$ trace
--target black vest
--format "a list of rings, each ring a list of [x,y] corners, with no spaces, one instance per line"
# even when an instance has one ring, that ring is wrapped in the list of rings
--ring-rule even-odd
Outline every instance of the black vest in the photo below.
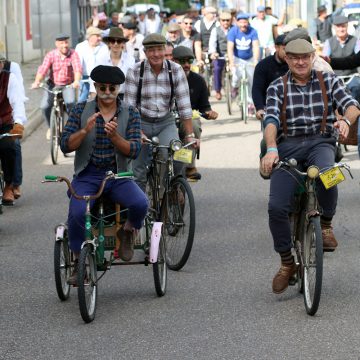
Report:
[[[216,21],[214,21],[214,22],[209,29],[207,29],[203,20],[203,18],[200,23],[200,32],[202,45],[202,49],[203,51],[207,51],[209,46],[209,42],[210,36],[212,30],[216,25]]]
[[[342,48],[336,36],[330,37],[329,42],[331,50],[331,56],[334,57],[339,58],[343,58],[353,54],[354,50],[357,40],[358,39],[351,35],[349,35],[346,41],[344,46]],[[336,70],[334,71],[336,75],[341,75],[339,76],[348,75],[357,72],[356,68],[351,70]]]
[[[316,27],[316,34],[319,41],[324,42],[328,39],[332,37],[332,25],[329,17],[327,17],[323,22],[321,21],[317,18],[315,19]]]
[[[220,56],[224,56],[227,52],[227,35],[225,34],[223,29],[220,26],[216,28],[217,40],[217,50],[216,48],[217,54],[218,52]],[[229,29],[230,31],[230,28]]]

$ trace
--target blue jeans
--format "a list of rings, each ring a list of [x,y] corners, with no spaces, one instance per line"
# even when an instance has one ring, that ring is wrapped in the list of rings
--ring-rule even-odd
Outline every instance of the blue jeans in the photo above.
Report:
[[[88,82],[81,82],[80,90],[79,92],[79,96],[78,103],[87,101],[89,95],[90,83]],[[85,75],[81,78],[84,80],[90,79],[89,78],[89,76],[87,75]]]
[[[291,250],[291,232],[289,214],[292,209],[292,205],[295,192],[298,187],[298,184],[292,173],[290,174],[282,169],[278,169],[273,172],[271,176],[270,187],[270,192],[268,208],[270,229],[273,238],[275,251],[280,252],[285,252]],[[305,168],[310,165],[315,165],[321,169],[332,166],[335,161],[335,138],[329,137],[323,137],[319,135],[304,137],[288,138],[280,143],[278,146],[280,160],[293,158],[296,159],[301,168]],[[320,180],[317,184],[317,194],[319,203],[323,210],[322,215],[327,218],[331,218],[335,215],[338,195],[337,186],[326,190]]]
[[[213,60],[213,68],[214,84],[214,88],[216,92],[220,92],[222,87],[222,74],[225,64],[225,60],[223,59],[217,59]]]
[[[134,181],[127,179],[111,179],[107,181],[103,194],[116,203],[118,203],[124,208],[128,208],[128,220],[135,229],[140,229],[142,225],[148,209],[148,201],[145,195],[136,184]],[[71,250],[78,253],[81,249],[81,245],[85,240],[85,222],[86,202],[83,200],[78,200],[71,196],[70,201],[68,217],[68,229],[70,245]],[[95,194],[98,190],[101,183],[105,176],[106,170],[98,168],[90,163],[78,176],[74,177],[72,184],[76,193],[80,195],[91,194]],[[95,201],[91,201],[91,206],[93,206]]]

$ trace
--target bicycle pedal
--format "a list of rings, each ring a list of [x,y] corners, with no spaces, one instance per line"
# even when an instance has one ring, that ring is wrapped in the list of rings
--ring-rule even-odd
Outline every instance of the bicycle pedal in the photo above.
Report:
[[[291,286],[297,285],[296,284],[298,280],[297,277],[297,275],[293,275],[295,276],[292,276],[289,280],[288,284]]]

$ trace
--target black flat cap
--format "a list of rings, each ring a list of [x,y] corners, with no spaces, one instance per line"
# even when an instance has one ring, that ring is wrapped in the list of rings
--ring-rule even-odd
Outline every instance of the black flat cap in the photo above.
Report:
[[[286,36],[285,34],[280,34],[282,35],[278,35],[275,39],[275,45],[284,45],[284,41]]]
[[[67,34],[65,33],[61,33],[57,35],[55,39],[56,41],[60,41],[69,39],[71,37]]]
[[[333,22],[334,25],[338,25],[348,23],[348,17],[341,15],[339,16],[334,17]]]
[[[165,37],[159,34],[155,33],[154,33],[145,37],[145,38],[142,43],[145,48],[151,47],[164,45],[166,44],[166,40]]]
[[[175,48],[174,49],[172,53],[174,59],[187,59],[191,58],[194,59],[194,55],[191,49],[187,47],[183,46],[179,46]]]
[[[135,29],[137,28],[137,24],[134,22],[129,22],[125,23],[122,23],[122,27],[126,29]]]
[[[124,83],[125,79],[125,76],[123,72],[116,66],[108,66],[100,65],[96,67],[91,71],[90,77],[93,81],[97,83],[118,85]]]
[[[324,11],[327,11],[327,9],[325,5],[320,5],[319,7],[318,5],[317,12],[320,13]]]

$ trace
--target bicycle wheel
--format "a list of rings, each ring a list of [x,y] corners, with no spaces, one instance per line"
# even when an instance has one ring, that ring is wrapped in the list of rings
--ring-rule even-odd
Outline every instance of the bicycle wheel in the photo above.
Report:
[[[167,281],[167,274],[166,251],[166,244],[165,240],[164,231],[162,231],[161,238],[160,237],[158,256],[157,262],[153,264],[153,272],[155,288],[157,295],[160,297],[164,295],[166,291]]]
[[[310,218],[309,222],[306,227],[303,242],[304,261],[303,286],[304,301],[306,310],[309,315],[313,315],[317,312],[320,300],[322,283],[323,263],[323,242],[319,216]]]
[[[68,243],[66,239],[63,240],[59,240],[55,241],[54,250],[54,267],[55,281],[57,293],[60,300],[64,301],[69,298],[71,286],[67,282],[71,274],[71,268],[70,251],[68,245]]]
[[[182,176],[174,179],[171,183],[169,191],[164,197],[162,207],[162,220],[164,224],[164,229],[166,240],[166,256],[168,267],[172,270],[180,270],[186,263],[189,257],[193,245],[195,229],[195,206],[193,194],[191,188],[186,180]]]
[[[232,115],[232,107],[231,90],[231,77],[230,73],[226,73],[225,78],[225,89],[227,106],[228,114],[231,115]]]
[[[247,90],[247,84],[245,81],[241,81],[241,82],[238,100],[239,98],[239,100],[238,104],[240,109],[240,119],[247,123],[248,109]]]
[[[5,185],[3,172],[1,166],[1,161],[0,163],[0,214],[4,213],[3,212],[2,205],[2,198]]]
[[[78,296],[80,311],[83,320],[87,323],[91,322],[95,317],[97,297],[97,274],[95,256],[91,247],[88,243],[82,248],[78,264]]]
[[[54,108],[52,108],[50,119],[50,149],[52,162],[55,166],[57,164],[59,145],[59,128],[60,120]]]

